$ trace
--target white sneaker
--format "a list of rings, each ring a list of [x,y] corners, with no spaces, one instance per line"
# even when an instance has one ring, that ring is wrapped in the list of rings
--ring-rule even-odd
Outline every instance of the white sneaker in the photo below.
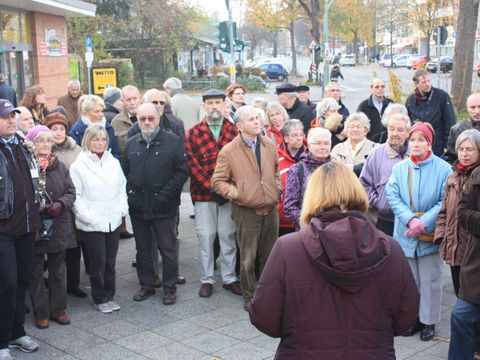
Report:
[[[0,360],[14,360],[14,358],[11,354],[9,349],[8,348],[6,349],[1,349],[0,352]]]
[[[112,310],[108,304],[109,303],[103,303],[101,304],[95,304],[93,305],[94,309],[99,310],[97,311],[101,312],[105,314],[108,313],[112,313]]]
[[[120,305],[114,301],[112,300],[113,301],[108,301],[108,305],[112,311],[117,311],[121,309]]]
[[[16,348],[24,352],[30,353],[38,350],[39,346],[37,342],[36,342],[28,336],[24,336],[9,342],[9,347],[14,348]]]

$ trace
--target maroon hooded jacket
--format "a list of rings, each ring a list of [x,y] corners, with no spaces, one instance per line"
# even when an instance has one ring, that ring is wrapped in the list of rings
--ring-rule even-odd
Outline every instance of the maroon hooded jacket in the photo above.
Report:
[[[282,236],[274,246],[258,284],[249,311],[252,324],[267,335],[281,338],[275,359],[295,359],[364,360],[395,359],[395,354],[393,337],[402,334],[417,320],[419,302],[419,294],[407,261],[398,243],[374,227],[361,213],[352,211],[344,213],[335,210],[323,213],[299,232]]]

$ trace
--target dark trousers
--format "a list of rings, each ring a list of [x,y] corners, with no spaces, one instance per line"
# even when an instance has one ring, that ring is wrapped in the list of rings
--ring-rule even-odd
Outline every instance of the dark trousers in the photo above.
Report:
[[[145,220],[132,216],[131,221],[135,235],[136,251],[136,268],[139,281],[142,287],[153,289],[153,284],[156,277],[153,265],[152,256],[152,241],[158,240],[158,248],[162,257],[162,282],[165,290],[176,290],[176,278],[178,274],[178,262],[176,226],[176,218],[166,219]],[[152,230],[155,235],[152,237]]]
[[[80,280],[80,270],[81,250],[80,245],[76,247],[67,249],[65,254],[66,270],[67,278],[66,283],[67,289],[71,290],[79,288]]]
[[[451,266],[451,275],[455,293],[458,299],[458,295],[460,286],[459,279],[461,266]]]
[[[8,347],[9,341],[25,335],[24,325],[25,317],[25,296],[31,271],[34,243],[34,233],[29,233],[16,237],[0,234],[0,350]]]
[[[106,233],[102,232],[89,232],[79,231],[80,240],[87,251],[89,259],[89,272],[92,296],[95,304],[101,304],[113,300],[115,293],[115,265],[119,242],[119,227],[115,231]]]
[[[44,255],[33,255],[33,266],[29,284],[29,292],[32,300],[33,310],[35,320],[47,320],[51,317],[56,318],[65,312],[67,304],[65,269],[65,251],[56,253],[47,254],[48,274],[48,289],[46,288],[44,278]]]
[[[377,221],[376,228],[381,231],[390,236],[394,235],[393,234],[394,226],[394,222],[383,220],[379,218]]]

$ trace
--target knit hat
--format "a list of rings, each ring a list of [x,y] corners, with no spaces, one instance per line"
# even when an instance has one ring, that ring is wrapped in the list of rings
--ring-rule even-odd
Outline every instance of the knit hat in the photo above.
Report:
[[[118,88],[108,88],[103,95],[103,99],[106,104],[108,104],[112,105],[121,98],[122,94],[120,89]]]
[[[69,126],[68,122],[65,116],[59,112],[55,112],[48,114],[48,115],[44,120],[44,125],[50,129],[54,124],[61,124],[65,127],[66,131],[69,127]]]
[[[50,129],[47,127],[43,125],[36,125],[28,131],[27,138],[31,141],[33,142],[36,137],[41,133],[44,132],[46,132],[50,133]]]
[[[433,129],[429,123],[420,122],[416,122],[411,128],[409,132],[409,138],[410,138],[413,132],[418,131],[422,133],[429,143],[431,145],[433,144],[435,137],[435,133]]]

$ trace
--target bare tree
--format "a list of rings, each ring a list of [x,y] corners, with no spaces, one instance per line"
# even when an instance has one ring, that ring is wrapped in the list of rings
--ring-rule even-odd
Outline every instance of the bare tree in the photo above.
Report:
[[[298,1],[304,10],[311,24],[311,28],[310,33],[314,40],[318,43],[320,43],[320,5],[319,0],[298,0]]]
[[[457,34],[454,52],[454,66],[452,74],[452,91],[454,105],[458,111],[463,111],[466,107],[466,100],[471,91],[472,79],[475,38],[475,30],[477,25],[479,6],[479,0],[461,0],[459,3],[459,9],[457,30]]]

